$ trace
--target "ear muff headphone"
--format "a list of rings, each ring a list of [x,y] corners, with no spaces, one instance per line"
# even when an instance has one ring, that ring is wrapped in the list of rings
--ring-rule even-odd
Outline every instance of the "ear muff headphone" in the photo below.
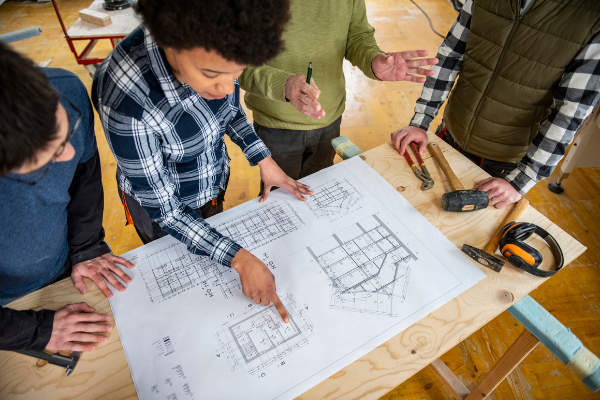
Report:
[[[536,276],[543,277],[549,277],[553,275],[563,267],[564,261],[564,257],[561,248],[553,237],[543,229],[532,223],[512,222],[504,226],[503,231],[503,235],[500,244],[500,251],[508,260],[512,265]],[[556,262],[556,267],[554,271],[550,271],[542,270],[538,268],[543,259],[541,254],[535,249],[524,242],[527,239],[534,234],[534,233],[543,238],[549,246]]]

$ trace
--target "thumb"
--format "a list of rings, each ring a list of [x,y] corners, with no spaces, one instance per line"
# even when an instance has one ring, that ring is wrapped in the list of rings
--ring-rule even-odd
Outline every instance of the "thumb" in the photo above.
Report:
[[[267,200],[268,197],[271,189],[271,186],[269,186],[265,185],[263,193],[259,201],[259,203],[262,203]]]
[[[305,92],[309,95],[315,99],[318,99],[320,95],[321,91],[320,90],[315,83],[314,79],[312,77],[310,85],[307,85]]]
[[[95,312],[95,309],[84,302],[80,302],[82,303],[77,303],[72,305],[72,311],[77,312],[86,312],[91,313]]]
[[[393,64],[394,60],[394,59],[393,55],[387,53],[383,53],[383,54],[385,57],[385,58],[383,62],[385,65],[389,65]]]
[[[76,274],[72,274],[71,278],[72,278],[75,288],[80,291],[81,294],[85,294],[87,290],[87,288],[85,284],[81,275]]]
[[[407,151],[407,147],[408,147],[411,141],[408,137],[408,135],[401,140],[400,145],[399,153],[402,155]]]
[[[423,140],[419,142],[419,154],[422,155],[426,149],[427,148],[428,140]]]

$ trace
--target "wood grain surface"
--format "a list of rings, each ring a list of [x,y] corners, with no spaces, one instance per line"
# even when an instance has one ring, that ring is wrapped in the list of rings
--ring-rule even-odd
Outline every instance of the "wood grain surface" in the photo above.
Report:
[[[481,266],[487,278],[395,337],[305,393],[299,399],[377,399],[416,373],[484,325],[545,280],[508,266],[499,274]],[[14,398],[43,399],[58,396],[66,398],[90,399],[135,398],[135,392],[116,328],[108,341],[93,352],[84,354],[73,374],[65,379],[63,369],[48,365],[37,368],[36,360],[21,355],[2,352],[0,356],[0,397]],[[364,160],[379,173],[451,241],[460,248],[464,242],[480,247],[484,247],[511,210],[490,208],[473,213],[452,213],[442,211],[440,201],[441,195],[450,189],[447,181],[427,152],[423,158],[436,184],[434,188],[425,192],[420,189],[421,184],[405,161],[389,143],[360,155]],[[110,313],[107,299],[96,289],[83,296],[74,289],[71,280],[67,279],[16,301],[9,306],[18,309],[57,309],[69,303],[85,301],[102,312]],[[521,219],[541,226],[553,235],[562,246],[567,264],[584,252],[586,248],[530,206]],[[467,188],[486,175],[483,171],[431,134],[430,141],[437,141],[457,175]],[[553,263],[551,252],[540,242],[534,244],[543,255],[546,268]],[[504,291],[512,294],[509,302]],[[88,281],[88,288],[95,287]]]
[[[505,266],[500,274],[476,264],[488,276],[473,287],[395,337],[300,396],[301,399],[377,399],[445,353],[546,280],[525,273],[509,265]],[[402,156],[388,143],[363,154],[365,161],[377,171],[453,243],[458,247],[466,243],[482,248],[489,242],[499,225],[511,211],[510,207],[499,210],[492,207],[477,212],[467,213],[444,212],[441,208],[441,195],[451,189],[437,164],[433,162],[430,154],[426,152],[422,157],[436,185],[426,192],[420,190],[420,182],[414,175]],[[468,189],[487,176],[481,169],[430,133],[429,139],[438,143],[457,176]],[[586,248],[530,206],[520,219],[534,223],[556,234],[569,263],[583,253]],[[550,249],[542,241],[536,239],[529,242],[543,253],[544,261],[541,268],[552,269],[553,259]],[[512,301],[507,301],[506,291],[512,295]]]
[[[520,336],[494,366],[490,371],[470,394],[463,399],[465,400],[483,400],[491,397],[494,389],[513,371],[540,342],[530,331],[524,330]]]
[[[559,174],[558,170],[545,182],[540,182],[527,194],[530,204],[589,248],[581,257],[532,292],[531,296],[574,333],[592,352],[600,353],[600,169],[578,168],[563,182],[565,194],[553,194],[545,187],[548,181],[555,182]],[[119,359],[107,355],[101,347],[97,352],[84,354],[76,372],[83,366],[96,377],[104,373],[93,368],[87,363],[95,357],[110,357],[111,365],[102,362],[102,367],[114,372],[102,379],[92,377],[88,386],[81,386],[76,373],[68,378],[64,378],[64,370],[50,365],[35,369],[27,357],[0,351],[0,399],[136,398],[129,373],[118,372],[126,368],[124,356]],[[422,86],[409,82],[378,82],[368,78],[346,60],[344,66],[347,92],[341,132],[363,150],[369,150],[389,141],[391,132],[409,124]],[[0,4],[0,34],[35,25],[40,26],[43,35],[9,44],[36,62],[52,60],[50,67],[64,68],[76,74],[90,91],[92,79],[84,67],[77,64],[65,40],[51,3],[40,3],[28,0],[13,0]],[[593,393],[543,346],[538,346],[495,391],[496,400],[599,400],[600,393]],[[525,329],[508,312],[504,312],[445,353],[440,359],[472,390]],[[375,29],[376,40],[384,51],[399,51],[411,49],[427,49],[433,56],[442,40],[430,30],[426,17],[408,0],[365,0],[369,22]],[[101,160],[105,200],[104,224],[107,241],[117,255],[142,245],[132,226],[125,226],[125,216],[117,193],[115,175],[116,163],[107,143],[98,116],[94,112],[96,135]],[[239,148],[226,138],[227,147],[231,160],[231,173],[224,209],[228,209],[258,196],[260,179],[258,168],[251,168]],[[451,399],[450,395],[431,371],[426,367],[410,379],[390,377],[385,388],[394,382],[398,386],[386,394],[383,387],[374,384],[383,400],[414,399],[432,400]],[[435,28],[445,36],[457,16],[449,0],[415,0],[429,15]],[[61,299],[48,304],[56,309],[72,301],[86,301],[97,305],[102,299],[100,292],[94,289],[83,298],[69,284],[68,288],[54,296]],[[78,19],[78,11],[90,6],[91,0],[56,0],[67,27],[72,27]],[[113,49],[108,40],[100,40],[91,56],[103,58]],[[118,333],[114,331],[105,349],[118,344]],[[430,128],[434,129],[440,124],[443,106]],[[395,362],[404,363],[398,350],[394,350]],[[459,230],[448,227],[447,231],[455,235],[464,234]],[[506,301],[511,299],[506,289],[499,296]],[[403,180],[417,179],[408,170]],[[80,52],[86,43],[74,42]],[[439,201],[442,192],[430,195]],[[245,109],[250,121],[253,112]],[[405,191],[421,190],[416,186]],[[418,336],[409,339],[418,343]],[[435,192],[442,182],[436,182]]]

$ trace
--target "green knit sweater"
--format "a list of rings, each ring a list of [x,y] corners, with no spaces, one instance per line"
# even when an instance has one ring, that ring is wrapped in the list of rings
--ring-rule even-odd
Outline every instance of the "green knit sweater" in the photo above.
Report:
[[[245,102],[249,109],[253,110],[254,121],[263,126],[280,129],[309,130],[328,126],[341,116],[345,108],[345,79],[342,66],[345,58],[358,67],[370,78],[376,79],[371,68],[371,62],[377,54],[382,53],[374,38],[374,28],[368,23],[364,0],[291,0],[291,19],[283,35],[285,50],[277,57],[261,67],[248,67],[239,78],[240,86],[246,91]],[[308,62],[312,62],[313,70],[312,76],[321,93],[319,100],[327,115],[323,118],[318,120],[303,114],[285,100],[284,87],[288,78],[293,75],[307,74]]]

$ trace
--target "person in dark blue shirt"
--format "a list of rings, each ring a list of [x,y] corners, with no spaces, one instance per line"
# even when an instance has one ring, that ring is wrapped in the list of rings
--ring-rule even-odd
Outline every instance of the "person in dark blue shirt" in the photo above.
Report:
[[[0,221],[0,350],[66,350],[87,351],[95,349],[94,342],[102,342],[106,337],[91,332],[109,332],[110,325],[95,323],[108,321],[110,316],[94,313],[94,309],[85,303],[67,305],[56,312],[48,310],[34,311],[20,311],[1,307],[12,301],[70,275],[76,287],[83,295],[87,289],[82,277],[91,278],[108,297],[113,296],[106,281],[122,292],[126,288],[116,277],[129,284],[131,280],[115,262],[133,269],[133,263],[112,255],[104,239],[102,223],[104,201],[99,157],[94,132],[94,118],[86,88],[74,74],[60,69],[39,69],[32,62],[0,43]]]

